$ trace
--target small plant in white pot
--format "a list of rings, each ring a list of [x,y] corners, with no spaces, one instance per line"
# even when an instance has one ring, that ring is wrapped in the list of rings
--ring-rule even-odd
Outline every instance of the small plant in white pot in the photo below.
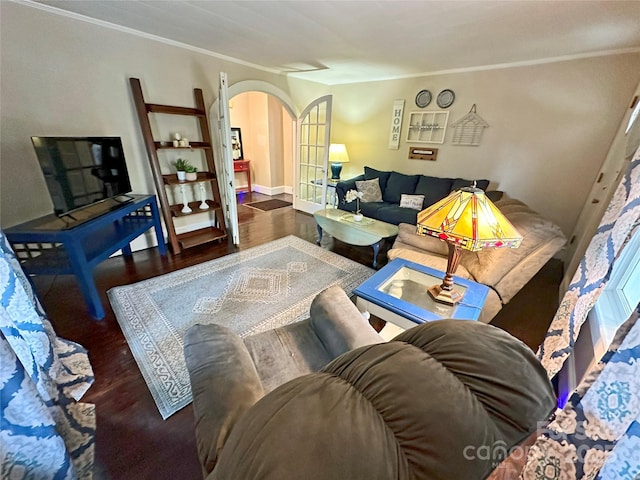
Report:
[[[177,171],[177,177],[179,181],[186,181],[187,168],[192,167],[190,163],[186,159],[178,158],[173,164]]]
[[[188,165],[185,170],[186,172],[186,180],[189,181],[193,181],[197,180],[197,168],[191,165]]]

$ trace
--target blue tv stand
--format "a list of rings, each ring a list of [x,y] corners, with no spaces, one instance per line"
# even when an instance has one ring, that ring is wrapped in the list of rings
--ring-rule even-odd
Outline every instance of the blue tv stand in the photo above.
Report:
[[[150,229],[154,228],[160,254],[164,256],[167,252],[155,195],[130,195],[121,200],[111,199],[86,207],[64,218],[52,214],[6,229],[5,234],[21,262],[24,271],[28,274],[54,275],[63,274],[72,274],[76,276],[84,299],[91,317],[100,320],[105,314],[93,277],[93,269],[100,263],[119,250],[126,256],[132,256],[130,242]]]

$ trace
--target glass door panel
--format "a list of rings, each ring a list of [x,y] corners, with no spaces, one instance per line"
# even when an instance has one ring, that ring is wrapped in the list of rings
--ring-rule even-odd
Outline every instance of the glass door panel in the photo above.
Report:
[[[326,191],[326,181],[328,165],[328,149],[330,137],[331,96],[326,96],[318,99],[306,108],[299,118],[298,123],[299,146],[297,160],[297,175],[294,199],[294,208],[308,213],[312,213],[325,207]]]

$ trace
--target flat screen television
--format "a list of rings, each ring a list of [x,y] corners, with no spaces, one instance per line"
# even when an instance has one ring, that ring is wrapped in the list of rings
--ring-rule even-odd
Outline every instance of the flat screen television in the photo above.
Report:
[[[43,137],[33,136],[32,142],[54,206],[54,213],[58,216],[69,215],[90,206],[112,198],[124,202],[132,198],[125,195],[132,191],[120,137]]]

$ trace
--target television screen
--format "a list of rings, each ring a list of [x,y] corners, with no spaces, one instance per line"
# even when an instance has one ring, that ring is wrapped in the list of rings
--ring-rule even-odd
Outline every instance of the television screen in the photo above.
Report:
[[[34,137],[32,141],[54,206],[55,215],[61,215],[104,200],[129,193],[131,188],[120,137]]]

